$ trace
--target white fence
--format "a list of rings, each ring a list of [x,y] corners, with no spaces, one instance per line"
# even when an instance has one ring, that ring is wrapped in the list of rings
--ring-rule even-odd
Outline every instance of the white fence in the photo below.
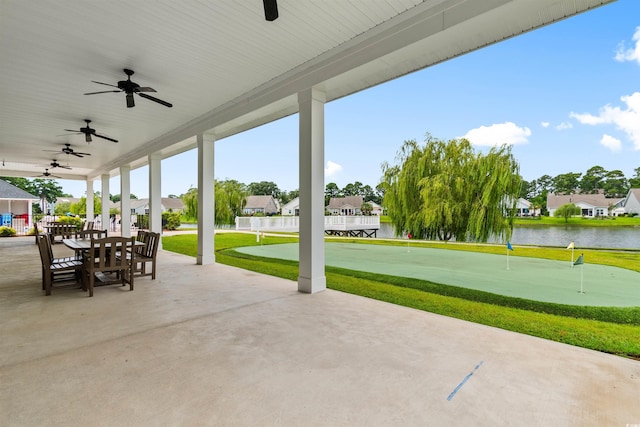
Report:
[[[257,231],[284,231],[297,232],[299,229],[299,216],[283,216],[281,217],[236,217],[235,222],[236,226],[236,230]],[[369,230],[378,230],[380,227],[380,218],[377,216],[325,216],[325,230],[334,231]]]

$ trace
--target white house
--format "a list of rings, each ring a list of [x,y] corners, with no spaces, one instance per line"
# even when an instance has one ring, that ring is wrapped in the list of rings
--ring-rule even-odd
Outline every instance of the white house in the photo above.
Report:
[[[181,213],[184,209],[184,204],[182,200],[178,198],[163,198],[161,200],[161,211],[164,212],[169,211]],[[149,207],[150,201],[146,198],[142,199],[131,199],[130,203],[131,215],[144,215],[149,213]],[[121,202],[116,202],[111,206],[121,211]]]
[[[523,198],[519,198],[516,203],[516,216],[521,217],[536,216],[540,214],[540,209],[533,209],[531,202]]]
[[[604,194],[583,194],[557,195],[553,193],[549,193],[547,196],[547,208],[550,216],[554,216],[556,210],[563,205],[573,203],[581,209],[581,216],[592,218],[602,216],[609,216],[609,207],[615,205],[620,199],[609,199],[605,198]]]
[[[327,210],[333,215],[357,215],[361,214],[361,207],[363,203],[363,196],[347,196],[343,197],[331,198]]]
[[[384,210],[382,206],[372,201],[368,201],[364,203],[366,203],[370,204],[372,207],[372,209],[371,214],[374,215],[379,216],[383,215],[383,212]]]
[[[243,209],[243,213],[246,215],[262,214],[265,215],[273,215],[278,213],[278,205],[275,199],[270,195],[251,195],[246,198],[246,203]]]
[[[626,197],[621,200],[616,207],[616,211],[622,208],[622,212],[618,213],[635,214],[640,215],[640,188],[631,188]]]
[[[299,216],[299,210],[300,204],[299,197],[296,197],[281,207],[281,215],[286,216]]]
[[[36,196],[32,195],[21,189],[3,180],[0,180],[0,226],[5,225],[13,228],[21,232],[25,227],[29,227],[32,222],[31,214],[32,210],[32,204],[39,200]]]

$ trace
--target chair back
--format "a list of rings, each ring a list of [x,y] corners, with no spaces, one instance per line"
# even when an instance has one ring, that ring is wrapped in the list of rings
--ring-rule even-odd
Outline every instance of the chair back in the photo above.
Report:
[[[53,262],[53,258],[50,241],[48,235],[41,235],[37,237],[38,247],[40,255],[42,266],[44,270],[49,270]]]
[[[34,221],[33,223],[35,239],[35,244],[39,244],[39,239],[40,233],[38,227],[37,222]]]
[[[80,231],[75,232],[75,238],[78,239],[99,239],[108,237],[108,233],[107,230],[98,230],[91,228],[93,229],[88,229]]]
[[[86,221],[83,223],[82,230],[82,231],[87,230],[93,230],[94,228],[94,221]]]
[[[150,232],[146,232],[145,244],[143,255],[149,258],[155,258],[157,253],[160,236],[160,233]]]
[[[124,250],[128,244],[133,245],[134,241],[133,237],[129,238],[125,237],[107,237],[98,239],[91,239],[91,248],[88,253],[93,255],[93,262],[89,262],[88,268],[90,272],[101,271],[124,270],[130,268],[130,261],[123,257],[119,256],[119,252]]]

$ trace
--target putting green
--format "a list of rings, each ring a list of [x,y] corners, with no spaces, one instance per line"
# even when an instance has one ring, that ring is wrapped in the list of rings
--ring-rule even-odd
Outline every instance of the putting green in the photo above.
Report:
[[[433,282],[479,290],[508,296],[555,303],[586,306],[617,306],[621,307],[640,306],[640,274],[626,269],[601,265],[589,264],[587,258],[583,266],[571,266],[570,259],[565,262],[523,257],[509,256],[509,269],[507,269],[507,256],[441,249],[325,242],[325,265],[361,271],[426,280]],[[298,260],[298,243],[235,248],[240,252],[262,257],[293,260]],[[581,285],[584,293],[580,293]]]

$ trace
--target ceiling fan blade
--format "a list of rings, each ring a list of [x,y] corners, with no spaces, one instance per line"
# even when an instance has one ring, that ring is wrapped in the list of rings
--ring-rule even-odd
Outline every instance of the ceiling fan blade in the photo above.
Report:
[[[73,155],[77,157],[82,158],[84,153],[70,152],[66,154],[68,154]]]
[[[85,133],[85,140],[87,143],[92,142],[91,135],[90,133]]]
[[[126,102],[127,108],[131,108],[135,106],[134,97],[133,98],[133,93],[127,93],[126,98]]]
[[[114,87],[119,88],[118,86],[112,84],[100,82],[98,81],[94,81],[92,80],[93,83],[104,85],[110,86]]]
[[[265,20],[269,21],[273,21],[277,19],[279,15],[278,13],[277,0],[263,0],[264,11],[265,15]]]
[[[102,94],[103,93],[117,93],[122,92],[119,90],[113,90],[109,91],[103,91],[87,93],[84,93],[84,95]]]
[[[99,138],[100,138],[116,143],[118,143],[118,140],[101,135],[97,134],[94,135]]]
[[[63,129],[65,130],[63,131],[71,132],[75,134],[80,133],[82,132],[78,130]]]
[[[144,93],[139,93],[138,95],[142,97],[158,103],[170,108],[173,106],[172,104],[167,102],[151,96]]]
[[[156,90],[150,87],[140,87],[136,89],[135,92],[156,92]]]

